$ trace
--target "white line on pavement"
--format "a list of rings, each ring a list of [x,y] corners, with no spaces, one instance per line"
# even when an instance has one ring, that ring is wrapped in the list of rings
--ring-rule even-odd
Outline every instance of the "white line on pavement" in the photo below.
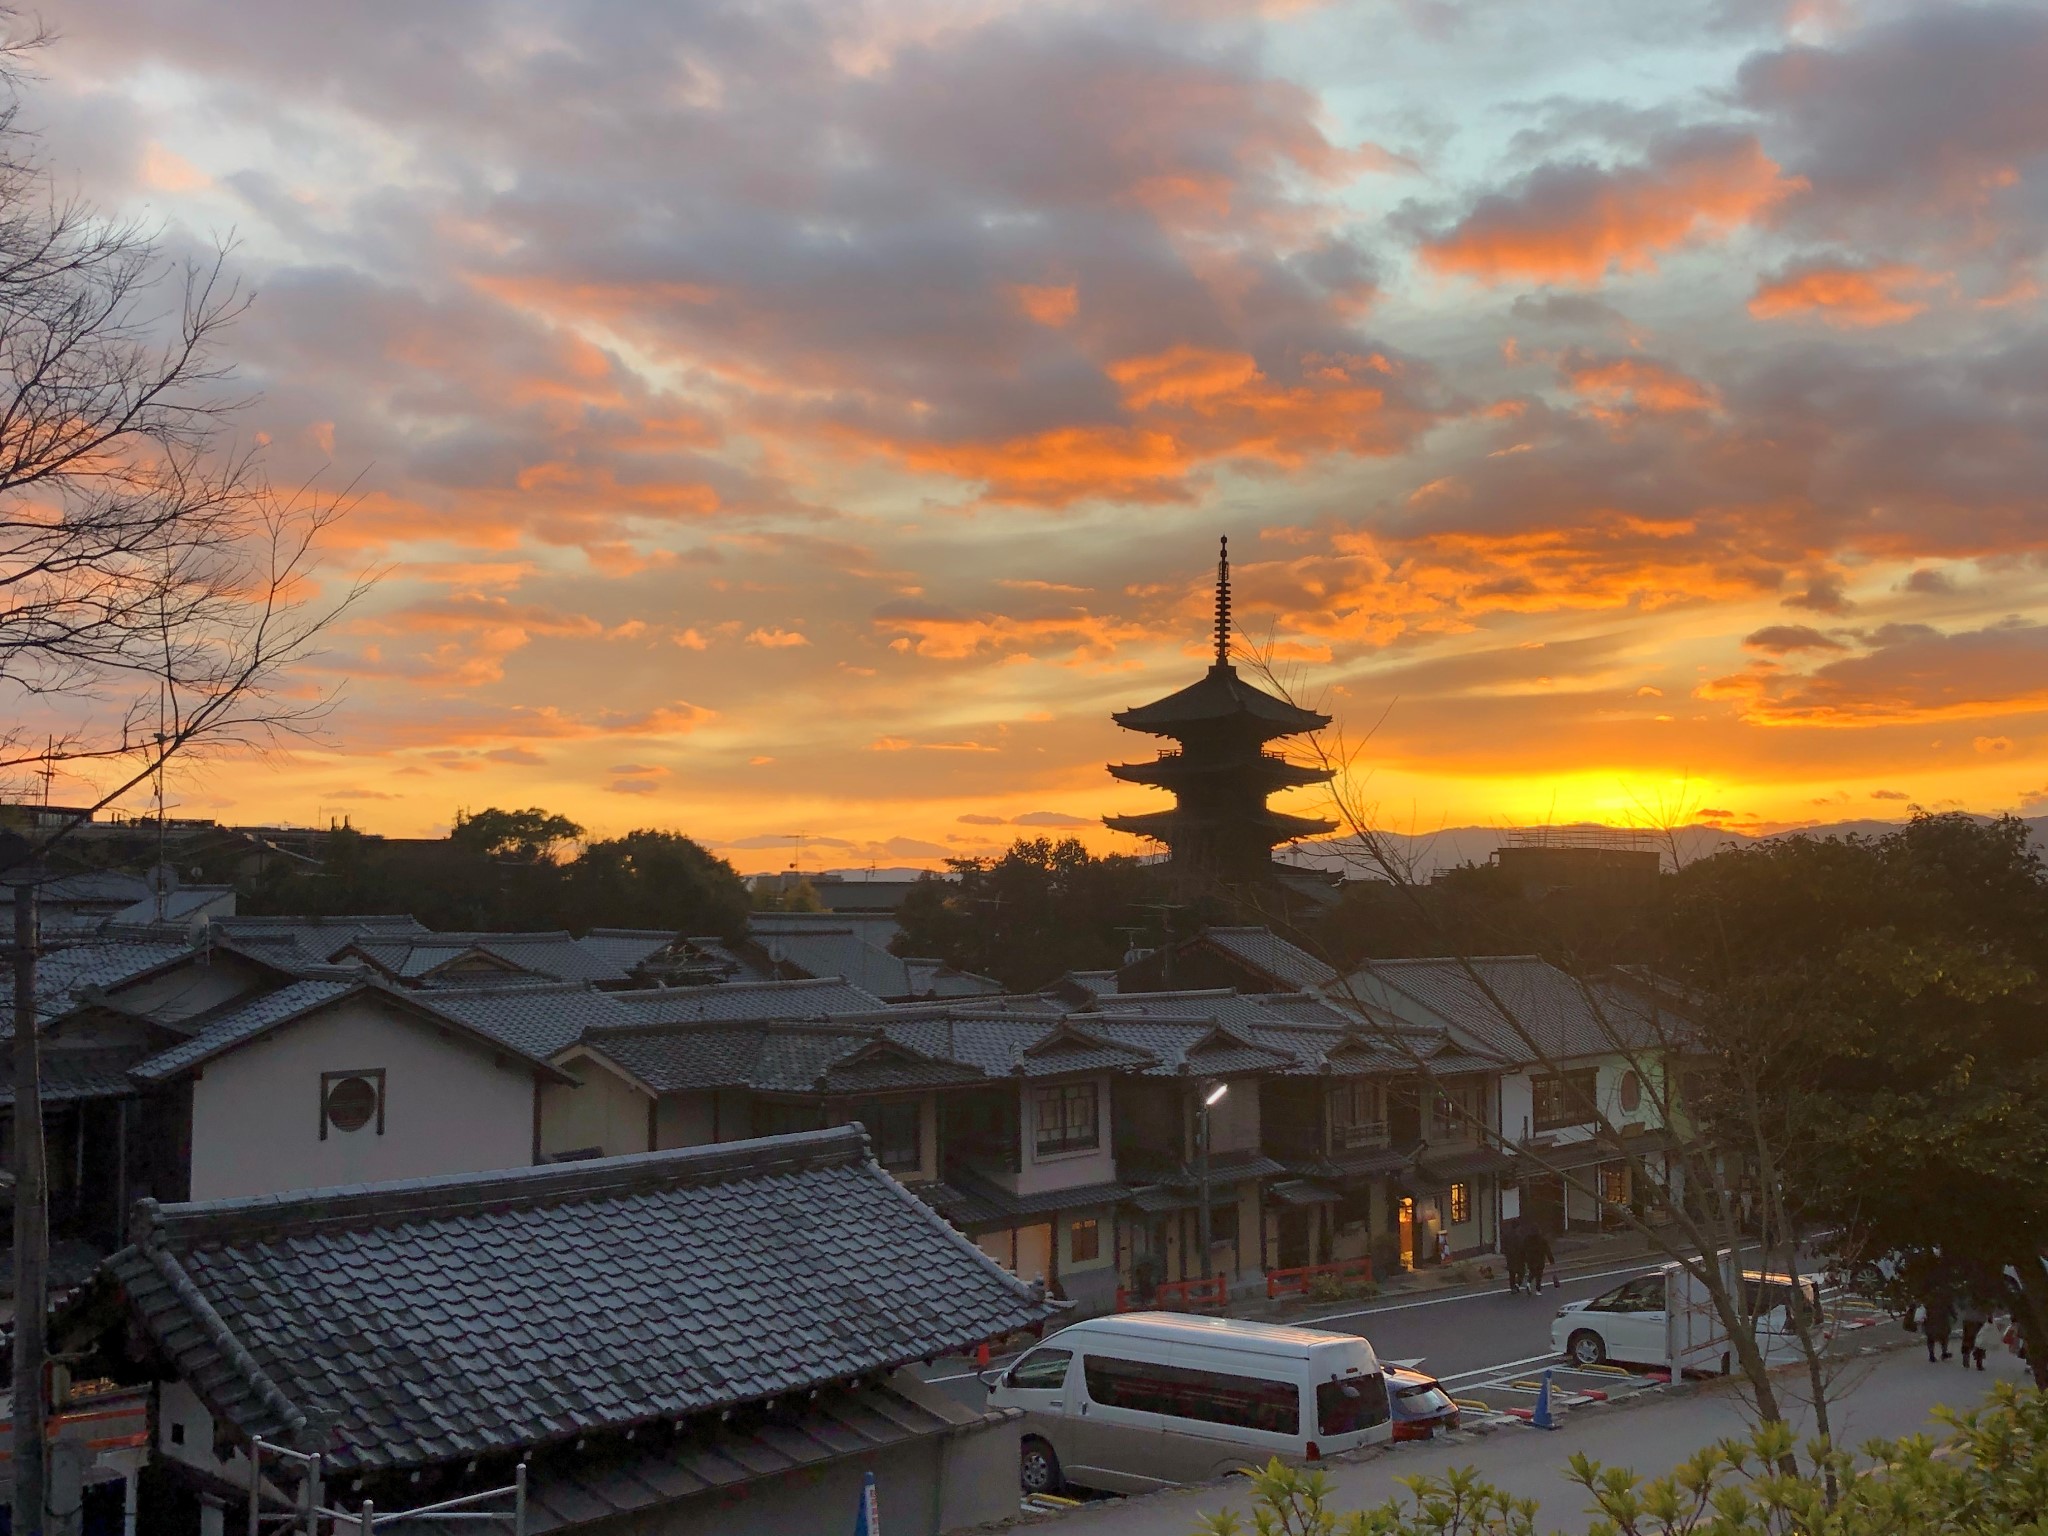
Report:
[[[1290,1320],[1294,1326],[1310,1327],[1325,1323],[1466,1301],[1502,1294],[1490,1289],[1366,1307],[1349,1311]],[[1633,1276],[1656,1266],[1639,1264],[1622,1268],[1570,1276],[1575,1281]],[[978,1375],[978,1370],[925,1378],[935,1384],[971,1379]],[[1448,1379],[1457,1379],[1513,1366],[1503,1366],[1462,1373]],[[991,1369],[1018,1357],[1011,1355],[992,1358]],[[1555,1358],[1549,1355],[1537,1359]]]
[[[1322,1323],[1446,1304],[1505,1294],[1497,1290],[1489,1289],[1412,1301],[1371,1306],[1349,1311],[1292,1320],[1295,1326],[1311,1326]],[[1571,1276],[1574,1282],[1640,1274],[1658,1266],[1638,1264],[1628,1267]]]
[[[1503,1375],[1532,1364],[1556,1362],[1560,1358],[1554,1350],[1520,1360],[1498,1363],[1438,1378],[1440,1383],[1461,1382],[1474,1378]]]

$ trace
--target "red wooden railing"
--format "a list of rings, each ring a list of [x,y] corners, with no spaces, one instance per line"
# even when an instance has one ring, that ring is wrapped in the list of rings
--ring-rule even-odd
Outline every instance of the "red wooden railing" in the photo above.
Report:
[[[1225,1306],[1228,1301],[1228,1282],[1225,1275],[1160,1283],[1155,1286],[1149,1299],[1141,1299],[1140,1292],[1119,1286],[1116,1297],[1117,1311],[1129,1311],[1145,1307],[1166,1310],[1185,1310]]]
[[[1362,1256],[1330,1263],[1278,1269],[1267,1272],[1267,1291],[1269,1299],[1306,1295],[1314,1281],[1325,1276],[1333,1278],[1341,1285],[1371,1282],[1373,1278],[1371,1258]]]

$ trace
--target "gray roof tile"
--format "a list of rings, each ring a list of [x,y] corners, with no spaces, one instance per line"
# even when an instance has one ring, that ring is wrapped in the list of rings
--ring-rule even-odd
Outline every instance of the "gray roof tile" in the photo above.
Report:
[[[1683,1022],[1666,1007],[1660,1015],[1634,991],[1596,982],[1584,982],[1534,956],[1374,961],[1345,979],[1340,1004],[1353,998],[1407,1020],[1448,1025],[1465,1041],[1508,1062],[1529,1063],[1542,1057],[1563,1060],[1610,1054],[1622,1049],[1653,1045],[1681,1029]]]
[[[1322,986],[1337,979],[1338,970],[1264,927],[1212,927],[1204,930],[1193,943],[1213,946],[1240,963],[1286,987],[1299,990]]]
[[[880,997],[837,977],[775,981],[739,981],[699,987],[678,987],[617,992],[610,995],[630,1013],[632,1023],[661,1023],[822,1018],[828,1015],[863,1012],[883,1008]]]
[[[484,1175],[180,1206],[139,1205],[134,1242],[106,1266],[146,1329],[213,1411],[238,1431],[321,1450],[335,1471],[409,1467],[568,1440],[587,1432],[705,1413],[790,1392],[808,1391],[974,1344],[1045,1319],[1050,1308],[874,1165],[857,1130],[840,1130]]]

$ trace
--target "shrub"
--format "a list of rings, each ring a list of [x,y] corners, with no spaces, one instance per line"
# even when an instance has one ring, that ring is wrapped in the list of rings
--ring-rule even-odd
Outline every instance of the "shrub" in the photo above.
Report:
[[[1939,1444],[1929,1435],[1871,1444],[1854,1457],[1818,1441],[1799,1448],[1787,1425],[1766,1423],[1749,1438],[1712,1444],[1664,1477],[1646,1480],[1575,1454],[1566,1475],[1593,1500],[1591,1536],[1996,1536],[2038,1534],[2048,1501],[2048,1399],[2001,1382],[1985,1407],[1965,1413],[1936,1409],[1950,1431]],[[1407,1496],[1365,1511],[1340,1514],[1331,1508],[1332,1487],[1324,1471],[1289,1467],[1276,1459],[1253,1479],[1253,1530],[1260,1536],[1537,1536],[1539,1505],[1490,1486],[1470,1467],[1400,1480]],[[1207,1518],[1199,1536],[1246,1536],[1241,1518],[1228,1512]]]

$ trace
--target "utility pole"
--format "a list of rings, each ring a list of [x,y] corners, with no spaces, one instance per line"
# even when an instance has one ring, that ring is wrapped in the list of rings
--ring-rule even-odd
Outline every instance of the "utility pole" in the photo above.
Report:
[[[1163,936],[1160,950],[1161,962],[1161,990],[1173,990],[1175,936],[1173,926],[1173,913],[1187,909],[1184,904],[1161,902],[1141,904],[1139,909],[1159,914]]]
[[[1197,1118],[1197,1171],[1199,1207],[1198,1212],[1198,1237],[1202,1269],[1199,1278],[1206,1280],[1210,1277],[1212,1258],[1212,1230],[1210,1160],[1210,1111],[1228,1092],[1227,1084],[1204,1084],[1198,1089]]]
[[[9,836],[0,847],[0,865],[13,889],[14,929],[12,950],[14,1126],[13,1131],[13,1274],[15,1307],[12,1374],[13,1472],[12,1530],[19,1536],[44,1536],[47,1443],[43,1376],[46,1350],[48,1213],[39,1065],[36,972],[39,945],[38,894],[42,864],[25,840]]]

